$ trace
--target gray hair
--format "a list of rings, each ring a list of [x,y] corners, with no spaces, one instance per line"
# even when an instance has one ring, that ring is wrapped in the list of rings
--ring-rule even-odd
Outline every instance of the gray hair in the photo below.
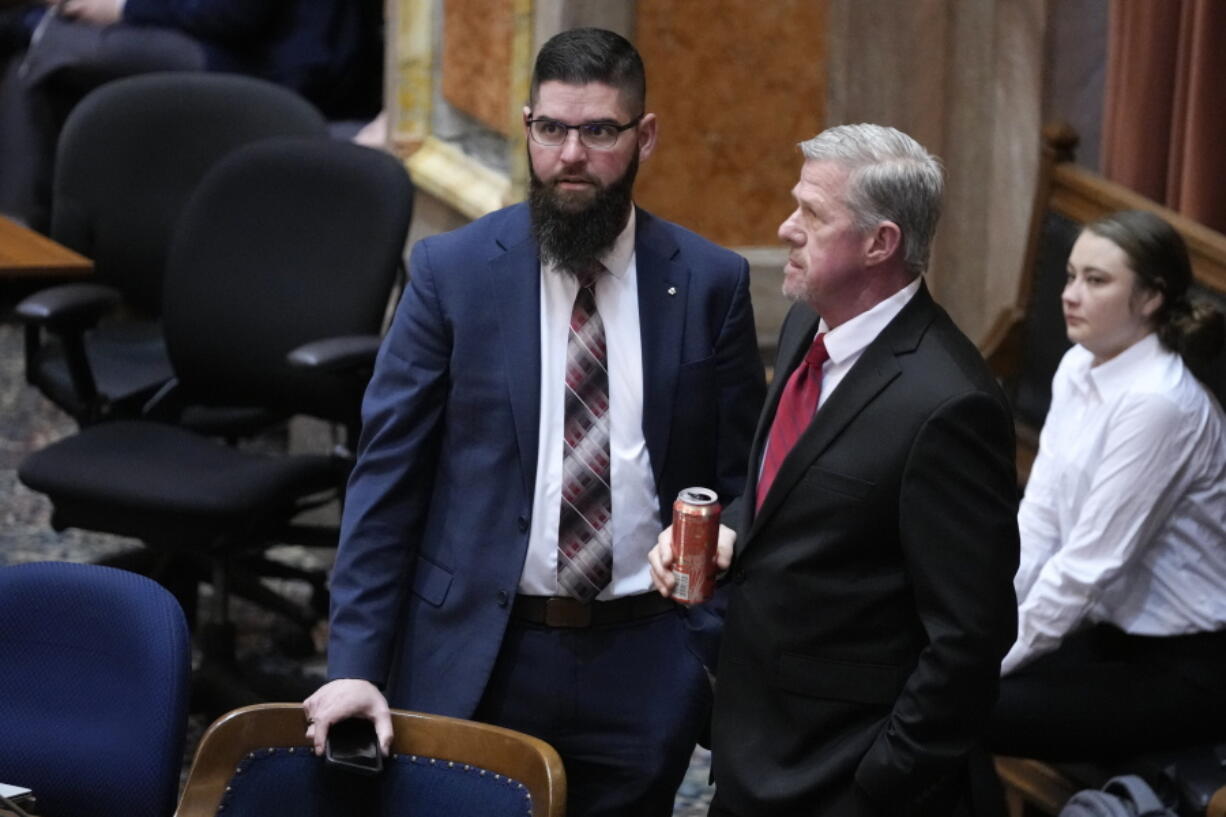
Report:
[[[846,204],[860,229],[868,231],[884,220],[892,222],[901,230],[904,262],[909,272],[917,276],[927,268],[932,240],[940,214],[943,189],[943,172],[939,161],[910,136],[891,127],[869,124],[834,126],[798,145],[807,160],[837,163],[849,170]]]

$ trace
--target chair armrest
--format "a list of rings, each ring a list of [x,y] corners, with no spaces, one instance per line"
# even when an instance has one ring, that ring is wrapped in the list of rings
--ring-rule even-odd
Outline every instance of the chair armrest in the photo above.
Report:
[[[37,292],[22,300],[15,308],[16,315],[25,322],[25,365],[27,381],[33,383],[42,342],[40,333],[44,329],[59,336],[74,391],[84,413],[78,421],[89,422],[98,418],[105,410],[85,347],[84,338],[86,331],[96,326],[100,319],[120,304],[121,296],[113,287],[92,283],[63,284]]]
[[[356,335],[328,338],[310,342],[294,349],[287,356],[289,363],[295,367],[330,372],[343,372],[373,367],[381,341],[380,337],[373,335]]]
[[[105,285],[89,283],[61,285],[37,292],[23,299],[16,307],[15,312],[24,321],[45,326],[52,331],[83,331],[92,327],[105,315],[114,309],[122,301],[119,292],[113,288]]]

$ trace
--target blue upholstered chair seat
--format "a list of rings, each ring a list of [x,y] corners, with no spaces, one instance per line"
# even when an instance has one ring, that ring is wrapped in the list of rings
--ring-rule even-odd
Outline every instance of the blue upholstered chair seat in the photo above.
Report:
[[[271,817],[290,813],[298,817],[412,817],[416,815],[448,815],[452,817],[486,817],[493,815],[532,815],[531,796],[523,783],[475,766],[410,755],[395,755],[386,759],[384,772],[377,778],[367,778],[328,768],[325,761],[303,748],[262,749],[248,755],[238,766],[220,808],[225,817]]]

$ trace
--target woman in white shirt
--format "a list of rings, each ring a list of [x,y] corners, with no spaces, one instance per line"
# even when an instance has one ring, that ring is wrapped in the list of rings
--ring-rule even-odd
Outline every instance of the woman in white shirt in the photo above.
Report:
[[[1221,407],[1191,373],[1180,355],[1216,350],[1222,343],[1222,314],[1188,300],[1192,274],[1185,245],[1176,230],[1150,212],[1116,213],[1084,228],[1070,254],[1062,303],[1071,348],[1058,367],[1038,453],[1020,510],[1021,562],[1014,582],[1019,602],[1019,637],[1003,661],[1001,691],[991,730],[993,751],[1054,760],[1106,759],[1174,745],[1226,739],[1226,431]]]

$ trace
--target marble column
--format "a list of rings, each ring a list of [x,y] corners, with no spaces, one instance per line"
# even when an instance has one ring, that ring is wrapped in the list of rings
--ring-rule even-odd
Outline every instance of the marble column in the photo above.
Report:
[[[868,121],[891,125],[910,133],[944,161],[947,171],[947,197],[928,278],[935,295],[972,339],[979,339],[999,309],[1012,300],[1021,266],[1038,161],[1046,5],[1044,0],[914,0],[908,4],[887,0],[828,0],[828,49],[827,124]]]

